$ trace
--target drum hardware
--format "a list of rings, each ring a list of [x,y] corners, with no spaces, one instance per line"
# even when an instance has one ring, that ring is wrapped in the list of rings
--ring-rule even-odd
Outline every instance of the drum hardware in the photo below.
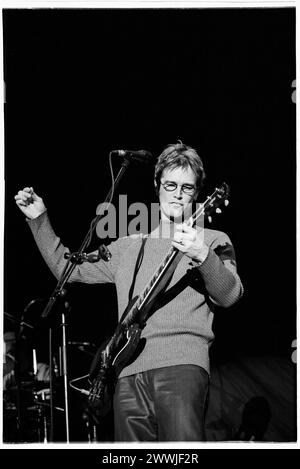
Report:
[[[4,401],[3,414],[4,441],[11,442],[50,442],[50,418],[51,413],[50,398],[50,386],[49,365],[40,360],[39,353],[39,345],[36,349],[36,327],[33,315],[25,317],[25,312],[40,300],[39,299],[31,301],[24,311],[21,320],[15,315],[4,313],[5,317],[14,327],[7,326],[7,330],[4,334],[4,362],[5,364],[11,351],[13,363],[11,367],[12,379],[8,379],[3,394]],[[53,355],[53,394],[62,388],[64,376],[60,377],[55,355]],[[55,404],[52,408],[60,421],[58,414],[65,415],[65,409]],[[9,367],[7,366],[7,377],[9,378]]]
[[[97,350],[97,346],[93,343],[88,342],[76,341],[68,341],[68,345],[75,347],[76,347],[78,351],[84,352],[82,353],[92,356],[93,358]]]
[[[21,319],[19,319],[12,315],[8,313],[4,312],[4,315],[12,322],[20,326],[24,326],[29,328],[30,329],[34,329],[34,326],[26,322]]]
[[[93,416],[91,416],[88,410],[84,410],[82,414],[82,418],[86,429],[88,443],[94,443],[98,441],[97,435],[97,431],[96,420]],[[99,424],[99,421],[97,421],[97,424]]]
[[[31,442],[45,443],[49,443],[50,413],[50,395],[49,382],[31,380],[22,382],[18,386],[16,385],[5,391],[4,398],[3,412],[5,436],[4,441],[10,442],[24,442],[33,443]],[[55,412],[64,412],[63,408],[58,406],[54,406]],[[21,428],[19,428],[18,415],[21,414]],[[18,399],[18,394],[20,394],[20,402]]]

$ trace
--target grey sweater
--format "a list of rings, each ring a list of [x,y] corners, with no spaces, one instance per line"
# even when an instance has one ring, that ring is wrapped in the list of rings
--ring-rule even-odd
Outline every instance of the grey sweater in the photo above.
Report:
[[[126,376],[152,369],[181,364],[193,364],[203,367],[209,374],[209,348],[214,338],[212,327],[215,305],[227,308],[232,305],[239,299],[243,292],[241,281],[237,273],[234,251],[229,237],[220,231],[205,229],[204,239],[209,248],[209,254],[201,266],[185,255],[180,260],[171,279],[160,306],[148,320],[142,334],[146,344],[139,356],[121,372],[120,377]],[[137,257],[141,247],[142,236],[136,235],[119,239],[108,246],[112,256],[109,262],[101,261],[94,263],[86,262],[76,267],[68,282],[82,282],[91,284],[102,283],[115,283],[117,292],[119,317],[121,317],[128,303],[128,295],[133,279],[133,275]],[[52,229],[47,213],[45,211],[41,216],[28,222],[40,252],[54,275],[59,278],[66,262],[63,255],[69,251],[61,242]],[[133,297],[141,293],[161,262],[171,245],[171,239],[163,239],[153,233],[146,240],[143,258],[135,280]]]

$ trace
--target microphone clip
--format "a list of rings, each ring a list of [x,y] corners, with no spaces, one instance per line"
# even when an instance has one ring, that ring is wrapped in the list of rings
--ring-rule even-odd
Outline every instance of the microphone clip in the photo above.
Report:
[[[85,253],[81,253],[77,252],[73,253],[68,252],[64,254],[64,258],[68,260],[70,260],[71,263],[79,265],[83,263],[86,259],[87,254]]]
[[[93,254],[86,255],[85,253],[86,258],[85,260],[91,263],[93,263],[97,262],[101,259],[102,259],[107,262],[111,259],[112,255],[108,249],[104,244],[100,244],[98,248],[98,253],[97,255]]]
[[[65,259],[69,259],[71,263],[79,265],[85,262],[93,263],[97,262],[101,259],[102,259],[107,262],[109,261],[112,256],[112,255],[108,249],[104,244],[103,244],[99,246],[98,250],[98,254],[91,254],[75,252],[76,253],[65,253],[64,256]]]

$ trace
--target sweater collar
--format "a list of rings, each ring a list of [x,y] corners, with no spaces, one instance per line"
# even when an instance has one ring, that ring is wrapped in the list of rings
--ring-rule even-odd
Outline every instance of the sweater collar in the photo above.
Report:
[[[165,220],[160,220],[160,222],[158,226],[151,232],[150,237],[152,237],[162,239],[173,239],[174,235],[174,233],[177,229],[177,224],[173,222]]]

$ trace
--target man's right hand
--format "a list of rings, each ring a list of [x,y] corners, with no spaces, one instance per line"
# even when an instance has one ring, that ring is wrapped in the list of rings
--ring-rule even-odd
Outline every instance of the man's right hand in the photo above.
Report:
[[[42,198],[37,195],[34,191],[32,187],[25,187],[24,189],[19,191],[15,198],[16,203],[20,209],[26,216],[27,218],[32,219],[36,218],[40,215],[47,210]]]

